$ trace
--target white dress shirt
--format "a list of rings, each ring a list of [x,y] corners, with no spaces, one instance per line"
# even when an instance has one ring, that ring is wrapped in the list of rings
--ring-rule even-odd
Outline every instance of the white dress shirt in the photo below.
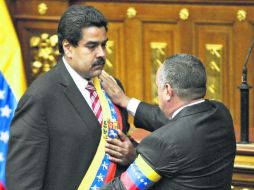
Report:
[[[92,110],[91,103],[90,94],[88,90],[87,91],[86,87],[88,83],[88,81],[75,71],[67,62],[64,57],[62,57],[64,64],[69,73],[74,81],[74,82],[85,99]]]

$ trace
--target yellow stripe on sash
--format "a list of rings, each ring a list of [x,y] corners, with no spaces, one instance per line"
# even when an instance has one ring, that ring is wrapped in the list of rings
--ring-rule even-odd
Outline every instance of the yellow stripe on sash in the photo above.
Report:
[[[141,155],[138,155],[138,156],[135,161],[136,164],[139,169],[149,180],[153,182],[157,182],[161,177],[157,172],[153,170],[149,164],[147,164],[147,162],[143,159]]]
[[[105,133],[106,128],[103,124],[104,124],[104,121],[109,121],[111,118],[111,113],[110,108],[108,104],[107,100],[100,86],[100,83],[98,78],[96,77],[93,82],[99,97],[100,103],[102,107],[103,118],[102,130],[100,142],[95,155],[92,162],[89,167],[81,183],[78,188],[78,190],[89,190],[93,182],[96,177],[97,172],[100,166],[105,154],[105,148],[106,142],[105,138],[107,134],[107,130]],[[104,129],[104,133],[103,131]]]

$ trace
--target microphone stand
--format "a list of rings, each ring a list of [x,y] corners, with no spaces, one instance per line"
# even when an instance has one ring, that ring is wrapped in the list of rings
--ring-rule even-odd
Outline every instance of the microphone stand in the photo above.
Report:
[[[248,51],[248,53],[246,57],[245,62],[243,66],[242,75],[242,82],[240,86],[239,87],[240,91],[240,95],[241,103],[240,108],[241,124],[240,143],[244,144],[248,144],[249,142],[249,89],[252,88],[252,87],[248,85],[247,80],[247,64],[251,53],[254,46],[254,39]]]

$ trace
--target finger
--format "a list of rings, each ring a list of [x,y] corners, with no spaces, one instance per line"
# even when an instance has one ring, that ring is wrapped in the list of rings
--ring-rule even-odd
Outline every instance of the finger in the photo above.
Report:
[[[124,147],[122,142],[118,139],[107,138],[107,140],[106,138],[107,144],[106,145],[111,146],[113,146],[111,147],[116,149],[117,147],[122,148]]]
[[[110,94],[108,95],[114,94],[115,88],[114,83],[116,82],[109,82],[107,78],[104,78],[102,75],[101,77],[100,80],[101,78],[101,83],[104,90]]]
[[[102,78],[104,80],[110,82],[108,81],[112,80],[111,75],[110,75],[103,70],[100,76],[100,78]]]
[[[110,75],[110,79],[116,84],[118,85],[115,79],[112,75]]]
[[[108,74],[107,72],[103,71],[101,75],[102,75],[103,79],[107,80],[107,82],[114,82],[113,85],[114,83],[117,84],[117,83],[113,76]]]
[[[124,165],[126,161],[124,160],[126,159],[121,159],[110,156],[108,158],[109,160],[118,164]]]
[[[118,130],[118,135],[121,141],[125,141],[129,139],[128,138],[122,131],[118,129],[117,132]]]
[[[114,157],[120,159],[124,157],[122,153],[118,151],[116,151],[113,149],[109,148],[105,148],[105,152],[111,156],[112,157]]]
[[[109,92],[114,92],[114,90],[118,87],[116,86],[117,84],[113,77],[111,76],[105,76],[102,74],[103,75],[99,75],[101,76],[99,77],[101,81],[101,83],[104,89],[107,91],[109,90]]]
[[[100,80],[105,82],[108,83],[108,79],[111,77],[104,71],[102,71],[102,72],[99,76],[99,78],[102,79]]]
[[[109,76],[111,76],[104,70],[102,70],[102,75],[106,77]]]

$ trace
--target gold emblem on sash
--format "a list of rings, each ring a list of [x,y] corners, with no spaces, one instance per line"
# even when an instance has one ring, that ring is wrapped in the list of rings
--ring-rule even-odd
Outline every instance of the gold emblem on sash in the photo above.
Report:
[[[106,138],[108,137],[108,133],[110,129],[114,129],[115,130],[119,129],[119,126],[117,121],[113,121],[108,120],[104,121],[103,122],[103,126],[101,127],[103,127],[102,131],[103,133],[103,137]]]

